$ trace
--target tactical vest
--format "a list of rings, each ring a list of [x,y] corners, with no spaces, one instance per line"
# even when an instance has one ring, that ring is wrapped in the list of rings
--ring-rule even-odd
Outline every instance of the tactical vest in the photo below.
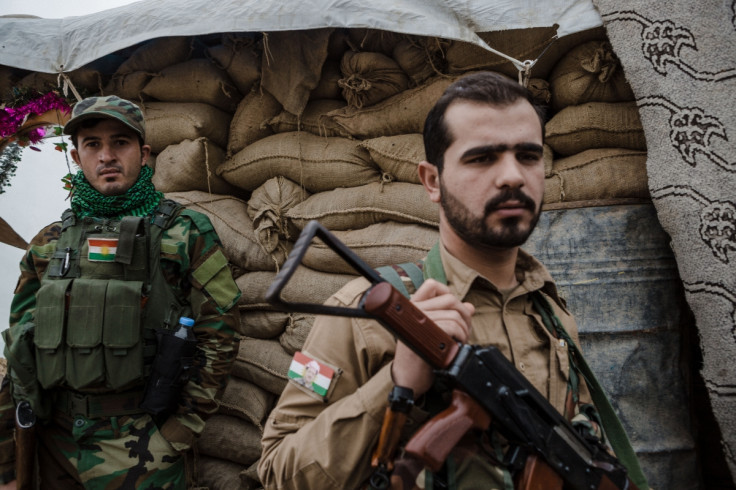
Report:
[[[34,314],[36,326],[34,339],[38,382],[46,389],[65,387],[75,390],[118,391],[142,384],[155,354],[155,329],[173,328],[181,315],[191,316],[191,311],[184,301],[179,299],[164,278],[160,265],[161,240],[163,232],[181,212],[181,205],[169,200],[162,200],[154,214],[154,218],[127,216],[120,220],[78,217],[69,209],[62,216],[62,231],[38,292],[36,309]]]

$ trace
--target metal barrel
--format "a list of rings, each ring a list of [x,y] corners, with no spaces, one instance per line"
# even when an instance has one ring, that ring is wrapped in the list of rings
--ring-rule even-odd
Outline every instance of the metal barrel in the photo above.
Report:
[[[605,389],[629,436],[651,486],[658,489],[668,488],[691,489],[701,488],[691,410],[692,401],[689,373],[693,372],[683,348],[688,329],[695,328],[686,312],[684,294],[668,236],[659,224],[652,204],[636,204],[544,211],[537,228],[523,248],[539,259],[550,271],[578,324],[581,346],[592,369]]]

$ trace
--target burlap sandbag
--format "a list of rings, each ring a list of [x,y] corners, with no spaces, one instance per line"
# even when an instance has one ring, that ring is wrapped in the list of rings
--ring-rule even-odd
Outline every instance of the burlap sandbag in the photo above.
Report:
[[[438,230],[432,227],[388,221],[381,223],[377,223],[361,229],[342,231],[337,230],[333,232],[336,237],[350,248],[365,262],[371,267],[375,268],[385,265],[416,261],[424,257],[439,238]],[[302,263],[307,267],[324,272],[349,274],[354,273],[352,268],[337,256],[335,252],[322,242],[315,242],[309,248],[304,256]]]
[[[206,488],[212,490],[249,490],[257,488],[256,486],[250,486],[242,482],[240,474],[247,469],[247,466],[218,458],[200,455],[197,459],[197,470],[196,474],[197,482],[197,488]]]
[[[321,304],[348,282],[356,277],[356,273],[352,275],[324,273],[302,266],[295,272],[282,292],[281,297],[284,301],[293,302],[314,303]],[[270,309],[271,305],[266,302],[265,295],[276,276],[276,272],[256,271],[247,273],[237,278],[236,282],[243,294],[238,303],[241,310]]]
[[[447,61],[445,57],[451,41],[434,37],[408,36],[396,44],[393,50],[392,56],[401,68],[410,78],[412,87],[420,85],[433,76],[446,73],[448,70]]]
[[[272,94],[286,110],[293,114],[301,114],[309,98],[309,94],[318,86],[323,64],[326,59],[330,35],[333,29],[322,28],[302,31],[270,32],[264,36],[264,48],[262,58],[262,86]]]
[[[283,333],[279,338],[279,342],[286,352],[292,355],[297,351],[301,350],[308,334],[311,330],[315,317],[311,315],[294,314],[290,319]]]
[[[253,222],[259,241],[268,252],[274,250],[280,239],[296,241],[300,230],[292,225],[285,215],[287,211],[310,196],[308,192],[293,182],[282,176],[278,176],[268,180],[253,192],[248,202],[248,207],[247,211]]]
[[[578,105],[588,102],[621,102],[634,100],[634,95],[626,79],[619,60],[608,41],[592,41],[583,44],[573,49],[555,65],[549,77],[552,96],[551,102],[554,110],[558,110],[571,105]]]
[[[619,148],[637,150],[646,150],[646,142],[636,103],[632,102],[611,103],[591,102],[585,104],[567,107],[556,114],[545,126],[545,142],[557,153],[563,156],[570,156],[593,148]]]
[[[180,36],[174,37],[165,37],[152,40],[143,44],[134,51],[117,69],[115,75],[119,75],[139,71],[158,72],[169,66],[185,61],[189,56],[192,50],[192,41],[190,37]]]
[[[291,243],[282,241],[277,248],[268,254],[257,240],[251,219],[247,213],[247,206],[245,202],[232,196],[210,194],[201,191],[167,193],[165,196],[184,205],[189,208],[207,215],[212,223],[222,243],[225,254],[229,261],[241,268],[249,271],[258,270],[268,271],[277,269],[283,263],[291,248]]]
[[[324,64],[322,70],[319,83],[315,89],[310,92],[309,100],[328,99],[338,99],[342,98],[342,91],[337,82],[342,78],[342,73],[340,70],[340,64],[338,61],[327,59]]]
[[[215,171],[225,159],[225,151],[204,137],[193,140],[184,140],[178,144],[168,146],[158,155],[153,182],[157,189],[162,192],[169,192],[199,190],[217,194],[236,194],[241,191],[216,175]]]
[[[223,148],[227,147],[227,138],[230,121],[229,114],[208,104],[198,103],[149,102],[141,106],[143,110],[146,124],[146,143],[151,146],[151,151],[157,154],[161,152],[169,145],[177,144],[186,139],[195,140],[201,137],[206,137],[219,147]]]
[[[233,83],[241,94],[248,94],[260,77],[260,66],[261,60],[259,54],[255,49],[255,42],[249,38],[238,37],[230,35],[225,35],[224,43],[207,48],[207,55],[215,62],[217,66],[226,71]]]
[[[241,339],[238,354],[232,370],[232,376],[246,380],[276,395],[280,395],[287,382],[287,376],[292,356],[283,349],[277,340],[255,339],[245,337]]]
[[[380,52],[387,55],[391,55],[396,44],[407,36],[397,32],[366,28],[353,28],[348,30],[348,43],[353,51],[359,51]]]
[[[591,149],[570,157],[554,160],[552,176],[545,179],[545,189],[544,202],[549,203],[620,198],[649,198],[647,183],[646,162],[647,152],[622,149]]]
[[[264,339],[274,338],[280,336],[284,331],[291,318],[291,313],[276,311],[254,310],[241,309],[240,316],[240,332],[244,335],[248,337]],[[243,283],[240,287],[249,288],[249,285]]]
[[[340,128],[342,136],[362,139],[410,133],[419,133],[423,131],[424,122],[429,111],[445,90],[456,78],[440,77],[435,77],[422,86],[406,90],[375,105],[360,110],[350,107],[331,112],[324,116],[327,121],[335,124]]]
[[[208,59],[198,58],[166,67],[150,80],[141,92],[158,100],[168,102],[200,102],[208,104],[230,113],[234,113],[242,97],[225,70],[221,69]]]
[[[391,176],[394,181],[420,184],[417,169],[417,164],[425,159],[425,153],[422,133],[414,133],[401,135],[380,137],[363,141],[361,145],[368,150],[372,160],[377,164],[382,171]]]
[[[249,465],[260,457],[261,447],[261,430],[253,424],[237,417],[221,414],[215,414],[207,420],[204,430],[197,443],[197,448],[200,454],[223,459],[246,466]]]
[[[66,74],[69,78],[76,89],[96,94],[100,92],[103,88],[104,83],[103,76],[98,70],[86,67],[82,67]],[[51,90],[55,90],[59,91],[63,85],[64,80],[59,78],[59,74],[51,73],[33,72],[21,78],[18,82],[18,86],[32,89],[41,93],[45,93]]]
[[[268,125],[274,133],[278,133],[300,131],[305,131],[315,135],[326,136],[340,136],[341,132],[340,128],[321,117],[330,112],[346,107],[346,102],[342,99],[318,99],[309,101],[306,106],[303,113],[299,116],[294,115],[285,110],[269,121]]]
[[[531,78],[527,86],[532,96],[534,103],[541,106],[547,106],[551,100],[551,93],[548,81],[540,78]]]
[[[350,42],[349,38],[351,29],[347,28],[336,28],[329,37],[328,46],[328,60],[339,62],[341,59],[344,52],[350,49]]]
[[[227,151],[228,158],[254,142],[272,134],[272,129],[268,126],[268,122],[282,111],[281,104],[267,91],[257,86],[245,96],[239,104],[230,124]]]
[[[244,189],[253,190],[269,179],[278,176],[283,176],[303,186],[310,192],[318,192],[337,187],[352,187],[378,180],[380,175],[378,168],[373,165],[366,150],[360,148],[358,142],[338,137],[322,137],[305,132],[291,132],[272,135],[254,143],[239,152],[221,166],[218,171],[219,175],[232,184]]]
[[[302,228],[311,220],[318,220],[330,230],[344,230],[364,228],[375,223],[392,220],[404,223],[411,223],[429,226],[439,226],[439,206],[430,200],[423,186],[409,183],[396,182],[386,184],[374,183],[354,188],[338,188],[331,191],[316,193],[287,212],[287,216],[297,227]]]
[[[127,100],[136,101],[150,99],[141,92],[153,76],[153,72],[139,71],[114,75],[106,85],[103,92],[106,95],[116,95]]]
[[[361,108],[373,105],[390,97],[408,88],[409,79],[398,64],[393,59],[386,55],[374,52],[361,52],[347,51],[343,56],[340,67],[343,77],[338,81],[343,97],[350,107]]]
[[[253,424],[261,430],[263,429],[262,424],[268,412],[273,406],[275,399],[273,394],[263,389],[248,381],[232,376],[228,382],[219,403],[218,413],[237,417],[247,421]]]
[[[517,60],[523,61],[528,59],[535,60],[552,41],[556,33],[556,27],[535,27],[537,28],[503,30],[483,33],[477,33],[490,47]],[[461,41],[455,41],[448,47],[446,56],[449,73],[460,73],[473,70],[490,70],[502,73],[516,79],[518,75],[518,69],[508,60],[477,45]]]
[[[543,146],[543,158],[545,170],[545,177],[551,177],[553,170],[554,157],[554,153],[550,146],[545,143]]]

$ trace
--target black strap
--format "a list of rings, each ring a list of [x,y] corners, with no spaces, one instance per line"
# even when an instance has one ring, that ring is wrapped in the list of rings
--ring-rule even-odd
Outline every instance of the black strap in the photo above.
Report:
[[[76,214],[70,209],[66,209],[63,213],[61,217],[62,223],[62,232],[71,226],[76,225]]]
[[[152,224],[162,229],[167,229],[172,217],[175,217],[183,206],[175,201],[169,199],[165,199],[160,201],[158,206],[154,213]]]

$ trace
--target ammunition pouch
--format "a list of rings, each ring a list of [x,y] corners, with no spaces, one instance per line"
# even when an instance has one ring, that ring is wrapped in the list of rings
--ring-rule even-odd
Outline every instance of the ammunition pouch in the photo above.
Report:
[[[45,282],[39,292],[36,315],[38,329],[35,338],[38,378],[42,386],[47,389],[63,386],[76,390],[81,390],[102,384],[106,387],[115,390],[123,388],[143,379],[143,350],[141,319],[141,299],[143,283],[139,281],[132,281],[78,278],[73,280],[67,279]]]

